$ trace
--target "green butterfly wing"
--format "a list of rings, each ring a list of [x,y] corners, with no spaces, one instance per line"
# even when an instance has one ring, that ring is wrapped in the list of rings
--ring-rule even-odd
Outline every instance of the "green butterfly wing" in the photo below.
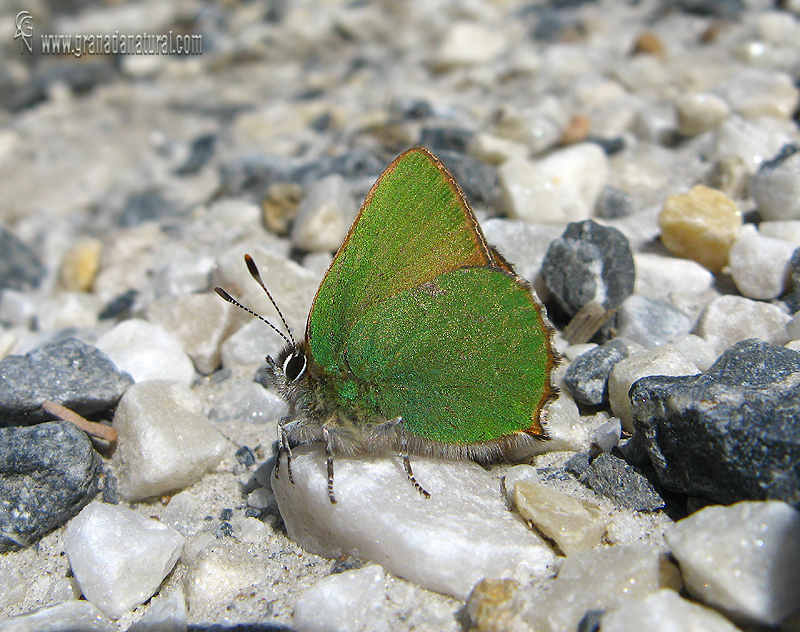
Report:
[[[549,377],[554,361],[550,343],[550,331],[543,321],[541,306],[526,285],[504,270],[495,267],[461,268],[446,273],[370,307],[351,328],[346,345],[346,360],[353,375],[370,389],[367,396],[387,419],[403,416],[405,429],[411,434],[438,442],[463,445],[489,441],[522,430],[544,437],[538,414],[553,395]]]
[[[344,243],[335,256],[317,293],[307,322],[306,337],[314,360],[326,373],[335,375],[346,369],[343,359],[346,344],[356,322],[375,304],[425,282],[445,272],[466,266],[494,265],[495,261],[475,218],[458,186],[439,160],[419,146],[401,155],[385,171],[370,191]]]

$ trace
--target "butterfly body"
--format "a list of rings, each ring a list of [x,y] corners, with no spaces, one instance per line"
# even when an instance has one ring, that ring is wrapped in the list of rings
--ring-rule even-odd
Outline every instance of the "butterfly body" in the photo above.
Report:
[[[490,461],[515,456],[547,436],[541,421],[555,393],[549,378],[557,359],[552,343],[552,331],[531,288],[487,242],[462,192],[442,163],[424,148],[414,148],[396,159],[374,185],[316,294],[303,342],[291,342],[276,359],[268,358],[267,371],[277,391],[289,403],[289,413],[280,423],[280,452],[287,452],[295,445],[324,441],[328,455],[329,493],[333,502],[333,454],[403,454],[408,475],[414,481],[407,454]]]

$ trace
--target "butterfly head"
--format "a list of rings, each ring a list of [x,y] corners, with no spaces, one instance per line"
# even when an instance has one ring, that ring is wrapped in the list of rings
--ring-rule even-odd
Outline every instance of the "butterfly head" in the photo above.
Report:
[[[308,364],[306,345],[302,344],[288,344],[274,360],[271,356],[266,357],[268,375],[279,394],[285,398],[303,384],[307,376]]]

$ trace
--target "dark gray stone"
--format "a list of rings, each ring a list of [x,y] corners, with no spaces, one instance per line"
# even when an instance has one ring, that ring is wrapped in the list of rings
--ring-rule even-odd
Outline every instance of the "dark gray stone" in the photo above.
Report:
[[[792,254],[789,264],[789,273],[788,288],[786,293],[781,299],[786,303],[790,313],[795,313],[800,310],[800,248],[798,248]]]
[[[45,272],[45,268],[33,250],[20,240],[12,233],[0,226],[0,282],[0,290],[7,288],[18,290],[24,290],[38,287],[41,282]]]
[[[474,134],[471,130],[455,127],[426,127],[422,129],[420,140],[420,145],[424,146],[436,153],[443,151],[454,151],[462,154],[466,153],[469,144]]]
[[[629,464],[609,453],[602,453],[593,460],[589,466],[579,478],[580,482],[600,495],[610,499],[618,506],[631,511],[650,512],[663,508],[665,504],[663,500],[649,481]]]
[[[197,173],[208,161],[213,155],[217,137],[211,134],[200,136],[192,142],[189,155],[183,165],[175,171],[176,175],[191,175]]]
[[[499,182],[495,168],[469,155],[449,150],[438,151],[438,156],[452,174],[464,192],[469,202],[474,205],[479,204],[493,206],[499,198]]]
[[[8,356],[0,362],[0,427],[31,424],[53,419],[50,414],[40,408],[45,400],[55,401],[84,416],[107,410],[115,405],[133,381],[129,374],[119,371],[109,358],[99,350],[73,338],[46,345],[23,356]]]
[[[595,215],[600,218],[609,219],[624,217],[632,214],[635,210],[632,197],[625,192],[613,186],[607,185],[603,189],[598,197],[595,208]]]
[[[582,222],[570,223],[562,236],[552,242],[542,263],[541,274],[548,288],[553,294],[560,307],[570,316],[574,316],[582,307],[591,301],[595,301],[608,310],[617,309],[633,291],[635,276],[634,262],[628,241],[619,230],[601,225],[590,219]]]
[[[613,340],[603,345],[596,347],[577,357],[567,369],[564,376],[564,383],[571,393],[576,402],[583,405],[594,406],[608,404],[608,393],[607,384],[610,373],[616,363],[628,356],[628,350],[626,345],[620,341]]]
[[[587,452],[579,452],[576,453],[564,462],[564,470],[568,473],[578,478],[586,471],[591,463],[591,455]]]
[[[177,210],[174,205],[165,199],[160,192],[153,190],[133,195],[127,200],[120,216],[120,225],[128,227],[138,225],[147,221],[159,220],[176,214]]]
[[[687,13],[704,16],[728,19],[734,19],[738,17],[745,8],[744,0],[673,0],[664,4],[665,11],[671,4]]]
[[[694,320],[683,312],[664,302],[651,299],[637,295],[632,295],[625,300],[617,313],[617,335],[634,341],[648,348],[665,343],[679,335],[690,333],[694,325]]]
[[[98,315],[98,318],[102,320],[116,318],[128,314],[133,306],[139,294],[138,290],[132,288],[124,292],[109,302]]]
[[[27,546],[49,532],[65,523],[76,514],[94,497],[98,490],[98,476],[101,470],[101,463],[86,434],[71,423],[58,421],[27,427],[0,428],[0,552]]]
[[[678,377],[650,376],[636,381],[630,391],[635,432],[633,442],[639,446],[634,452],[645,452],[652,464],[658,481],[667,489],[725,504],[746,500],[779,499],[800,507],[800,365],[800,352],[752,339],[734,344],[704,374]]]

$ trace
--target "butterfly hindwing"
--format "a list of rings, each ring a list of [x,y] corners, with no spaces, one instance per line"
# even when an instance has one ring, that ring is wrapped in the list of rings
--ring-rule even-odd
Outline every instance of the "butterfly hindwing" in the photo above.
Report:
[[[318,291],[308,320],[306,335],[314,360],[325,372],[336,373],[343,371],[342,356],[346,342],[354,325],[370,307],[446,272],[462,267],[491,265],[494,261],[477,222],[460,189],[439,160],[424,148],[415,148],[403,154],[388,167],[370,191],[344,243],[337,253]]]
[[[473,267],[449,271],[373,306],[362,314],[350,331],[346,347],[346,358],[349,368],[357,378],[370,385],[371,396],[385,418],[402,417],[406,430],[415,436],[446,444],[471,444],[490,441],[518,431],[544,436],[538,415],[552,395],[549,376],[553,361],[548,330],[542,321],[541,308],[529,289],[515,277],[502,269],[489,267]]]

